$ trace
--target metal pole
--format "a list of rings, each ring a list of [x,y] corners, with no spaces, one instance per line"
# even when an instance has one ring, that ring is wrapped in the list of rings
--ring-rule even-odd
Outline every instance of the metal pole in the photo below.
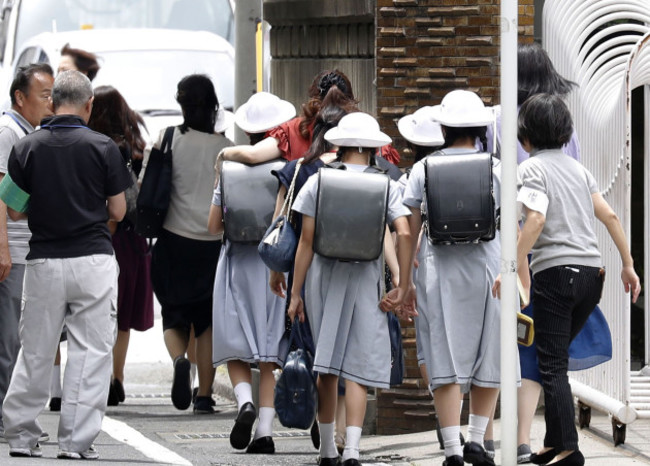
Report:
[[[235,10],[235,109],[247,101],[250,96],[256,92],[257,88],[256,47],[256,27],[262,16],[262,0],[237,0]],[[240,144],[248,144],[249,140],[243,131],[235,127],[235,143]]]
[[[502,115],[501,119],[502,143],[501,153],[502,167],[501,196],[501,243],[502,251],[501,274],[502,278],[501,299],[501,424],[501,442],[502,466],[513,466],[517,464],[517,383],[516,376],[518,372],[516,312],[519,304],[516,281],[517,259],[516,249],[517,235],[516,201],[517,133],[517,48],[518,4],[517,0],[501,0],[501,50],[500,88]]]

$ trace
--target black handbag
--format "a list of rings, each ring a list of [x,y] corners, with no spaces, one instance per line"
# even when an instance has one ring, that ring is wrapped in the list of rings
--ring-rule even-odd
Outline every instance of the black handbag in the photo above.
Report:
[[[401,328],[399,320],[391,311],[387,313],[391,352],[391,366],[390,385],[394,386],[402,384],[404,376],[405,360],[402,341]]]
[[[291,339],[292,343],[297,340],[298,348],[288,354],[284,367],[275,387],[274,404],[278,418],[282,425],[288,428],[297,428],[305,430],[311,428],[317,413],[317,407],[318,393],[316,383],[316,377],[313,371],[313,361],[312,356],[305,348],[300,334],[297,317],[293,325]]]
[[[151,152],[137,199],[137,211],[135,227],[135,231],[142,236],[148,238],[154,238],[159,236],[162,230],[163,223],[169,207],[172,185],[172,153],[171,149],[174,127],[168,127],[164,134],[160,149],[153,147]]]
[[[286,197],[278,216],[269,227],[263,237],[258,246],[258,252],[262,260],[269,269],[279,272],[289,272],[293,264],[298,243],[298,238],[291,222],[291,207],[293,200],[296,179],[303,159],[301,159],[297,162],[291,183],[287,191]]]

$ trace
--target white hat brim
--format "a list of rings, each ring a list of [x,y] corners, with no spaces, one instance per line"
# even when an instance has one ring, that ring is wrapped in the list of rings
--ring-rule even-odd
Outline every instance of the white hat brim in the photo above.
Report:
[[[422,146],[430,147],[443,145],[445,141],[441,131],[439,136],[435,137],[422,137],[424,136],[415,134],[413,126],[409,122],[413,115],[408,115],[399,119],[398,121],[398,129],[401,135],[408,141],[414,144]]]
[[[235,117],[233,113],[220,107],[217,114],[217,118],[215,124],[215,132],[220,133],[224,132],[234,124]]]
[[[338,127],[334,127],[327,131],[324,137],[329,142],[339,147],[367,147],[371,148],[382,147],[391,143],[392,139],[380,130],[369,136],[362,137],[351,134],[347,131],[343,131]]]
[[[248,102],[241,105],[235,112],[235,123],[244,131],[252,134],[265,132],[282,124],[290,120],[296,116],[296,111],[294,106],[289,102],[280,99],[277,105],[277,113],[272,117],[262,122],[250,122],[247,118],[247,109],[249,104]]]
[[[452,127],[474,127],[487,126],[492,124],[494,120],[494,115],[491,109],[485,108],[480,111],[473,114],[470,120],[464,118],[462,119],[456,119],[445,116],[440,105],[435,105],[431,111],[431,116],[434,121],[436,121],[442,125]]]

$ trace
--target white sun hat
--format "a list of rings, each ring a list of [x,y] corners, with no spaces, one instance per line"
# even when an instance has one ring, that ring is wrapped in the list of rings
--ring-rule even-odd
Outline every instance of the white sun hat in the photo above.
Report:
[[[434,106],[432,110],[432,118],[442,125],[452,127],[477,127],[490,125],[494,119],[493,109],[487,108],[477,94],[464,90],[454,90],[445,95],[440,105]]]
[[[425,106],[417,110],[412,114],[402,117],[398,122],[398,129],[401,135],[408,141],[416,145],[429,147],[434,146],[439,146],[443,145],[445,141],[442,132],[440,124],[432,119],[432,113],[433,107],[429,106]]]
[[[281,99],[273,94],[266,92],[258,92],[250,97],[247,102],[239,107],[235,113],[235,122],[242,130],[248,133],[261,133],[273,128],[295,117],[296,113],[295,107],[289,102]]]
[[[215,127],[214,131],[218,133],[222,133],[226,131],[231,128],[234,123],[235,117],[233,113],[229,111],[224,109],[223,107],[219,107],[215,123]]]
[[[325,133],[324,138],[329,142],[340,147],[366,147],[370,148],[381,147],[390,143],[391,139],[388,135],[380,131],[379,125],[374,117],[364,112],[354,112],[343,116],[336,127],[330,129]]]

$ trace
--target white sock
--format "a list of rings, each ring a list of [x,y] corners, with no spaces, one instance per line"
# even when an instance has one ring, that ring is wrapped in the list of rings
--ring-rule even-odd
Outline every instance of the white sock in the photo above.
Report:
[[[489,417],[471,414],[469,415],[468,430],[467,429],[468,437],[467,442],[475,442],[482,446],[484,442],[484,437],[487,426],[489,421]]]
[[[335,424],[333,423],[323,423],[319,422],[320,437],[321,441],[320,450],[320,454],[321,458],[338,458],[338,450],[337,450],[334,438]]]
[[[191,368],[190,372],[191,382],[192,387],[198,386],[198,379],[196,375],[197,373],[197,366],[195,363],[191,363]]]
[[[352,426],[347,426],[346,429],[346,442],[343,454],[342,461],[345,461],[349,459],[359,459],[359,445],[362,431],[362,427]]]
[[[453,426],[440,429],[443,440],[445,457],[455,456],[463,456],[463,452],[460,441],[460,426]]]
[[[253,440],[263,437],[268,437],[272,436],[272,425],[275,414],[275,409],[271,407],[260,407],[259,412],[259,421],[256,428],[254,435]]]
[[[53,399],[55,397],[62,398],[61,373],[61,365],[54,365],[51,377],[50,390],[50,395]]]
[[[244,382],[240,382],[233,388],[236,399],[237,400],[238,410],[239,411],[245,403],[249,402],[253,403],[252,394],[252,388],[250,383]]]

